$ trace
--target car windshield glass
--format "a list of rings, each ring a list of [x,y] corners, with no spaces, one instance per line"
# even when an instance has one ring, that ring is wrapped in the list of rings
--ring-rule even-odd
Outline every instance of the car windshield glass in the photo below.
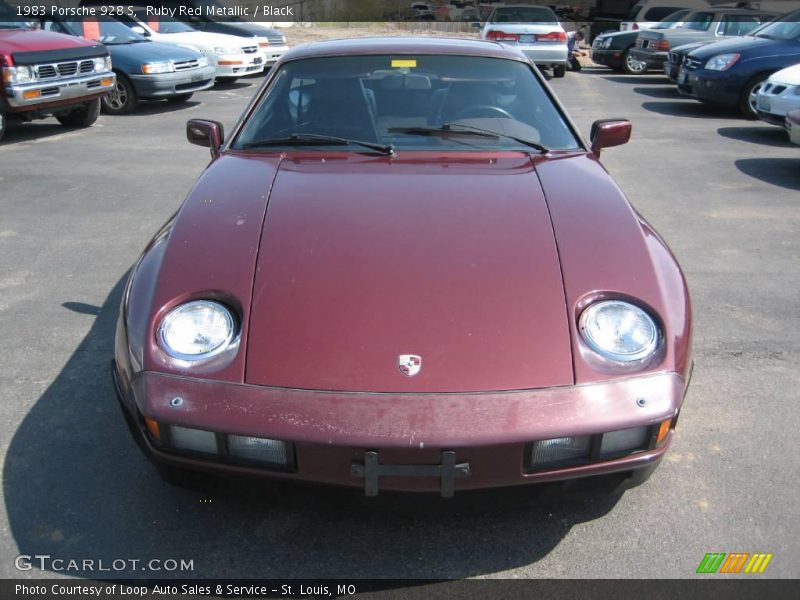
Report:
[[[144,22],[154,31],[164,34],[183,33],[196,31],[194,28],[182,22],[165,18],[158,18],[150,16],[143,12],[137,12],[136,14],[139,19]]]
[[[685,29],[697,31],[707,31],[714,19],[714,15],[712,13],[704,12],[694,12],[687,16],[686,20],[681,29]]]
[[[760,28],[755,34],[757,37],[761,37],[769,39],[786,41],[795,40],[800,40],[800,11],[794,11]]]
[[[109,45],[124,44],[148,41],[144,37],[132,31],[120,22],[111,19],[99,17],[95,17],[76,21],[68,21],[64,23],[65,27],[76,35],[89,39],[99,41],[104,44]]]
[[[282,66],[268,92],[246,122],[233,147],[239,149],[256,147],[263,141],[276,148],[274,141],[313,135],[339,138],[388,146],[398,149],[431,150],[445,149],[484,151],[491,149],[509,149],[527,151],[538,145],[552,149],[573,150],[581,146],[528,63],[514,60],[478,57],[433,55],[397,56],[371,55],[316,58],[292,61]],[[468,134],[453,130],[468,128],[481,129]],[[296,147],[302,143],[295,139],[288,146]],[[313,147],[322,145],[316,139]]]
[[[680,10],[670,14],[653,27],[653,29],[671,29],[677,26],[686,15],[691,11],[688,10]]]
[[[543,7],[531,7],[511,7],[499,8],[495,10],[489,20],[492,23],[540,23],[557,25],[558,21],[554,13],[549,8]]]
[[[0,29],[23,29],[32,27],[31,23],[19,19],[16,14],[16,10],[0,1]]]

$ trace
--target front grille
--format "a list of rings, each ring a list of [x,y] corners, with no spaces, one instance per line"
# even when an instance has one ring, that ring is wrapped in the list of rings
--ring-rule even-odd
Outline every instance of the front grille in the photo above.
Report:
[[[685,56],[683,64],[687,70],[694,70],[700,68],[704,62],[702,60],[688,56]]]
[[[174,63],[174,67],[176,71],[181,71],[196,68],[200,65],[197,59],[187,61],[177,62]]]
[[[68,77],[73,76],[79,73],[85,74],[94,72],[94,62],[91,58],[86,60],[66,62],[53,64],[42,64],[35,67],[39,80],[56,79],[62,77]]]
[[[279,46],[283,45],[285,39],[281,36],[272,36],[268,35],[267,38],[269,45],[275,46]]]
[[[249,46],[247,47],[242,47],[242,49],[243,53],[248,54],[252,54],[257,52],[258,50],[258,46]]]

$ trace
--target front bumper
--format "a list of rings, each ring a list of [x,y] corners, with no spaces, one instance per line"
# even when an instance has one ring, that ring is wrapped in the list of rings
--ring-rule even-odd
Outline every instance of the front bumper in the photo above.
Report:
[[[138,96],[142,98],[151,98],[166,97],[199,91],[212,87],[215,79],[215,67],[208,66],[184,71],[149,75],[129,75]]]
[[[113,89],[115,81],[115,74],[109,71],[47,81],[40,81],[31,83],[6,85],[5,89],[7,104],[12,111],[29,107],[41,108],[43,104],[57,102],[63,105],[65,101],[74,100],[78,103],[92,99]],[[26,94],[37,96],[26,98]]]
[[[653,468],[663,455],[671,441],[672,429],[663,444],[613,459],[535,471],[526,468],[526,449],[532,441],[575,435],[588,435],[641,426],[655,426],[678,415],[685,388],[684,380],[674,372],[602,384],[499,393],[457,394],[380,394],[327,392],[273,388],[229,383],[143,372],[126,381],[124,372],[114,368],[118,394],[135,438],[148,456],[156,462],[221,473],[272,477],[352,487],[369,486],[370,462],[395,472],[380,477],[380,489],[445,493],[443,480],[435,475],[445,469],[452,473],[452,490],[491,488],[529,483],[557,481]],[[144,416],[160,423],[223,433],[283,440],[294,444],[293,469],[283,471],[232,463],[215,457],[200,457],[163,449],[145,430]],[[181,397],[179,408],[170,401]],[[375,481],[381,473],[373,469]]]
[[[800,110],[800,94],[797,93],[797,88],[793,86],[781,86],[788,89],[783,93],[779,94],[768,93],[776,87],[773,83],[768,90],[763,89],[758,93],[757,100],[757,112],[760,119],[772,124],[780,126],[784,126],[785,122],[785,118],[788,113],[796,110]]]
[[[678,91],[682,94],[702,101],[729,107],[737,106],[742,88],[745,82],[731,73],[723,71],[711,71],[704,69],[688,70],[682,68],[678,76]]]
[[[664,64],[664,72],[667,77],[673,82],[677,82],[681,66],[681,63],[674,63],[668,60]]]
[[[785,126],[789,134],[790,140],[792,143],[800,145],[800,111],[794,111],[786,115]]]
[[[216,78],[237,77],[260,73],[265,69],[265,62],[263,53],[258,52],[253,54],[245,54],[217,57],[216,72]]]
[[[665,65],[668,61],[668,53],[659,51],[658,52],[648,51],[635,47],[630,49],[630,55],[634,60],[645,63],[648,69],[660,71],[663,70]]]
[[[264,65],[268,67],[272,65],[284,55],[289,49],[288,45],[276,46],[271,45],[266,47],[262,46],[258,46],[264,61]]]
[[[622,52],[617,49],[592,49],[590,53],[591,60],[596,63],[609,67],[613,69],[619,69],[622,65]]]

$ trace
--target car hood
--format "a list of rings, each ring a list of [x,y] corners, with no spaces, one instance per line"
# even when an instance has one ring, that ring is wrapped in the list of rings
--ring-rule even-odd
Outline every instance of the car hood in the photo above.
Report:
[[[615,32],[603,33],[598,35],[597,38],[607,39],[608,38],[612,38],[617,41],[630,39],[632,43],[637,37],[640,31],[617,31]]]
[[[100,43],[53,32],[29,29],[2,29],[0,33],[0,43],[4,52],[12,54],[18,52],[45,51],[73,48],[93,48],[102,47]]]
[[[777,41],[753,36],[744,36],[720,41],[708,44],[691,52],[692,56],[702,59],[710,58],[718,54],[739,52],[743,54],[748,53],[758,53],[768,50],[777,54],[783,53],[781,48],[785,46],[787,53],[797,53],[799,45],[795,42],[793,48],[786,42]]]
[[[283,387],[376,392],[458,392],[534,388],[570,384],[573,380],[568,324],[558,256],[547,207],[534,167],[527,156],[518,154],[490,160],[480,157],[440,161],[352,156],[345,160],[321,160],[315,156],[282,161],[273,184],[264,225],[253,290],[246,370],[246,383]],[[405,377],[398,368],[399,355],[420,355],[423,367],[417,377]]]
[[[197,46],[203,48],[212,48],[216,47],[233,48],[239,48],[258,45],[256,39],[217,33],[211,33],[196,31],[167,34],[161,34],[161,41],[164,43],[183,43]]]
[[[795,86],[796,85],[800,85],[800,64],[799,64],[781,70],[775,73],[769,78],[769,82]]]
[[[692,51],[703,46],[714,42],[710,41],[701,41],[699,42],[695,42],[684,44],[671,48],[671,52],[679,54],[687,54]]]
[[[121,58],[138,61],[161,61],[165,60],[184,61],[190,60],[198,58],[198,53],[192,50],[171,44],[147,41],[127,44],[112,44],[107,46],[112,56],[112,62]]]

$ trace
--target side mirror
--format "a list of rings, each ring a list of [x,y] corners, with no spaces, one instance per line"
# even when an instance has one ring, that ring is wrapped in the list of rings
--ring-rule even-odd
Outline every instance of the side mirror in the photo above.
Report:
[[[193,119],[187,122],[186,129],[187,138],[189,142],[196,145],[210,148],[211,152],[212,158],[217,158],[224,138],[224,132],[223,125],[216,121]]]
[[[602,148],[617,146],[627,143],[630,139],[632,128],[630,121],[622,119],[608,119],[595,121],[592,126],[590,134],[591,150],[595,155],[599,156]]]
[[[142,27],[138,25],[130,26],[130,30],[133,32],[143,36],[149,36],[148,32]]]

